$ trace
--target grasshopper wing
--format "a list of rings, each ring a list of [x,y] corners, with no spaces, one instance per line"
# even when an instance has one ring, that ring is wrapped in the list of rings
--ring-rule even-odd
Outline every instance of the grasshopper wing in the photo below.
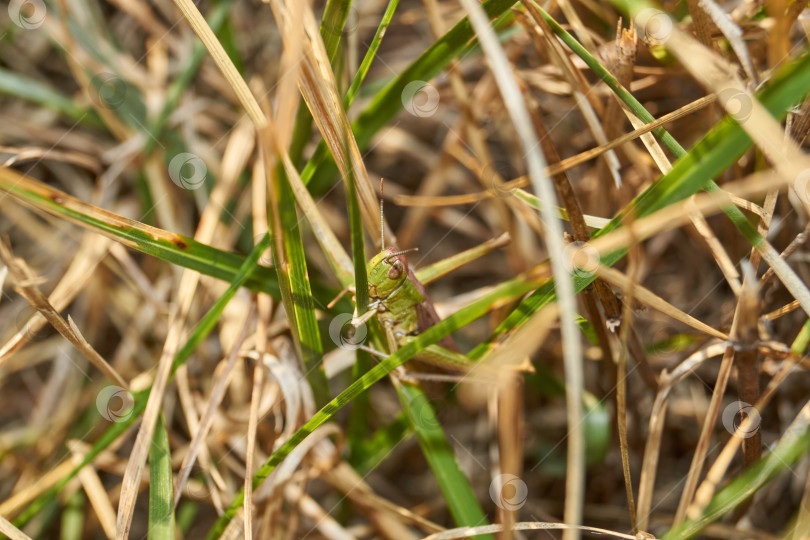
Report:
[[[441,320],[438,315],[433,304],[427,294],[424,286],[416,277],[410,266],[408,269],[408,277],[422,296],[424,301],[416,305],[417,317],[417,324],[419,333],[436,324]],[[459,348],[451,336],[447,336],[438,342],[439,345],[454,352],[460,352]]]

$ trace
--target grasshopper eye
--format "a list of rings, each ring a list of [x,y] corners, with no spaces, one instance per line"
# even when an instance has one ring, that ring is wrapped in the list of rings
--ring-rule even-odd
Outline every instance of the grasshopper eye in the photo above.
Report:
[[[398,279],[402,274],[404,270],[403,266],[400,260],[397,259],[392,265],[387,274],[387,278],[394,280]]]

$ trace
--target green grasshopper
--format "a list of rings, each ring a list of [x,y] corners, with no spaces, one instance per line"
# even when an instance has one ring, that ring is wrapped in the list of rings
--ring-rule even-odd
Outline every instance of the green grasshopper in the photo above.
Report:
[[[385,249],[384,236],[382,185],[381,181],[380,191],[381,219],[381,252],[371,259],[367,265],[368,284],[370,300],[369,311],[359,318],[355,312],[352,323],[356,328],[376,315],[385,330],[390,352],[405,344],[417,335],[440,321],[435,309],[427,294],[423,284],[419,281],[403,255],[419,248],[400,250],[393,248]],[[451,337],[447,336],[440,341],[438,345],[432,345],[416,356],[418,360],[440,367],[458,370],[469,367],[472,363],[468,358],[461,354]]]

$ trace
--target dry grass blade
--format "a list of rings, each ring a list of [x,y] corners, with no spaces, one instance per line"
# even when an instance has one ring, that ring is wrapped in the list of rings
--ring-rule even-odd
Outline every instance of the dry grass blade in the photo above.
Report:
[[[512,334],[497,348],[485,356],[472,367],[466,375],[459,390],[461,399],[473,408],[482,408],[492,393],[496,395],[508,390],[513,374],[527,369],[526,361],[543,343],[547,337],[553,322],[559,315],[555,305],[550,305],[534,314],[521,328]]]
[[[628,276],[614,269],[599,265],[594,270],[595,274],[609,283],[626,291],[633,290],[635,299],[657,310],[666,315],[708,335],[722,339],[728,339],[728,335],[723,333],[680,310],[651,291],[638,284],[634,284]]]
[[[122,482],[116,525],[116,540],[123,540],[129,537],[137,496],[140,489],[140,482],[151,443],[158,417],[161,413],[162,406],[174,358],[179,346],[183,329],[183,318],[176,308],[169,319],[169,331],[156,370],[152,387],[140,427],[128,461]],[[180,287],[179,299],[190,299],[193,291],[187,287],[188,280],[183,280]]]
[[[650,415],[647,439],[645,446],[639,483],[637,513],[638,518],[637,525],[640,531],[648,531],[655,482],[659,461],[668,401],[669,397],[674,386],[698,368],[702,363],[711,358],[723,354],[727,347],[726,343],[716,343],[708,345],[704,348],[695,352],[678,365],[671,373],[664,372],[659,379],[660,383],[659,391],[656,395]]]
[[[549,165],[545,168],[545,174],[549,176],[560,174],[595,158],[609,150],[617,148],[646,134],[666,124],[685,117],[703,109],[716,101],[716,96],[710,95],[699,99],[653,121],[616,138],[607,143]],[[498,196],[494,188],[483,192],[441,197],[435,195],[423,196],[396,195],[395,201],[397,205],[418,207],[423,206],[443,206],[469,204]],[[505,183],[501,189],[508,191],[529,185],[530,181],[527,175]],[[593,216],[586,216],[586,220],[591,219],[594,224],[589,226],[600,228],[604,225],[597,225],[595,220],[600,219]]]
[[[675,27],[667,42],[668,48],[675,54],[696,80],[717,95],[720,103],[727,111],[745,130],[770,161],[778,172],[793,182],[797,182],[804,171],[810,168],[810,160],[785,133],[779,124],[747,89],[745,84],[737,77],[735,67],[707,49],[686,33]]]
[[[5,241],[0,240],[0,258],[5,263],[10,278],[16,290],[66,339],[109,379],[121,388],[128,388],[128,384],[124,379],[84,338],[72,320],[65,321],[50,304],[47,298],[36,286],[37,279],[32,271],[23,260],[14,256]]]
[[[565,515],[566,522],[575,526],[581,524],[584,486],[584,440],[582,430],[582,364],[580,337],[574,321],[575,307],[573,285],[563,261],[562,225],[554,216],[557,199],[550,179],[544,175],[545,160],[539,149],[537,136],[528,120],[526,106],[511,71],[509,63],[481,6],[472,0],[461,0],[463,5],[477,34],[521,143],[534,189],[541,200],[542,214],[545,218],[546,234],[545,238],[551,257],[551,262],[560,309],[561,327],[563,339],[566,387],[566,400],[569,431]],[[578,540],[579,530],[567,529],[562,537],[566,540]]]
[[[74,465],[70,460],[65,460],[45,474],[40,476],[37,480],[37,482],[27,486],[5,500],[0,505],[0,516],[11,516],[17,514],[25,506],[62,480],[73,469]]]
[[[175,506],[177,506],[189,475],[196,459],[199,449],[203,445],[214,420],[214,415],[224,396],[230,376],[239,355],[239,350],[247,334],[248,325],[254,312],[252,304],[250,309],[244,315],[244,320],[240,323],[241,331],[233,344],[226,361],[217,370],[216,385],[212,390],[197,429],[181,464],[175,484]]]
[[[757,81],[757,77],[753,62],[743,39],[743,33],[741,29],[725,11],[712,0],[698,0],[698,5],[702,11],[708,15],[720,31],[728,40],[730,45],[740,61],[751,82],[755,84]],[[708,46],[704,41],[703,45]]]
[[[94,234],[90,233],[83,236],[81,243],[76,255],[65,272],[64,276],[54,288],[47,299],[48,303],[58,312],[64,310],[87,284],[95,269],[110,247],[111,241],[105,238],[100,239]],[[5,343],[0,350],[0,367],[16,351],[35,333],[45,325],[47,320],[38,312],[29,319],[21,323],[21,329]]]
[[[237,70],[224,48],[191,0],[175,0],[175,2],[209,52],[226,79],[233,89],[241,103],[257,130],[263,128],[266,124],[266,118],[246,83]]]
[[[1,516],[0,517],[0,532],[8,536],[12,540],[31,540],[31,538],[27,535],[18,529],[10,522]]]
[[[737,369],[738,396],[742,407],[746,404],[756,403],[759,398],[759,373],[757,344],[760,336],[758,327],[760,298],[759,283],[750,264],[743,264],[743,271],[748,274],[744,282],[746,286],[742,288],[738,298],[740,305],[738,322],[733,340],[737,343],[736,348],[735,362]],[[743,445],[743,462],[746,467],[750,466],[760,458],[762,453],[762,443],[761,436],[758,431],[745,439]]]
[[[692,196],[687,204],[689,208],[689,216],[695,228],[704,239],[708,245],[718,265],[732,289],[737,294],[739,293],[741,286],[739,279],[739,275],[734,264],[720,241],[714,233],[704,217],[694,206],[694,196]]]
[[[95,468],[91,466],[86,466],[79,472],[78,477],[107,538],[115,538],[116,514],[109,496]],[[84,457],[74,452],[73,462],[78,465]]]
[[[578,534],[583,532],[606,536],[610,538],[619,538],[629,540],[635,540],[639,537],[594,527],[582,526],[573,527],[569,525],[561,523],[541,522],[520,522],[514,524],[511,529],[513,531],[545,531],[556,530],[569,531],[574,530]],[[427,536],[424,540],[454,540],[467,538],[471,536],[504,531],[503,525],[487,525],[489,526],[472,527],[453,529]]]
[[[46,159],[69,163],[91,170],[97,173],[100,171],[101,166],[98,159],[93,156],[74,151],[62,151],[49,148],[23,147],[16,147],[0,146],[0,153],[8,153],[12,155],[3,162],[0,166],[5,167],[10,167],[14,165],[32,161],[38,161]]]
[[[370,519],[377,523],[382,533],[392,540],[415,537],[405,525],[413,525],[429,533],[436,533],[445,529],[409,509],[397,505],[377,494],[373,490],[355,470],[345,462],[341,462],[326,472],[324,480],[332,485],[355,503],[367,511]]]
[[[760,398],[746,411],[746,417],[736,428],[731,439],[727,443],[707,473],[704,481],[695,494],[695,498],[687,511],[687,516],[691,518],[698,516],[709,503],[727,470],[736,451],[752,432],[759,432],[761,417],[757,411],[763,410],[765,406],[771,399],[778,388],[790,372],[793,366],[788,361],[772,379]],[[810,403],[808,403],[797,416],[794,422],[794,429],[787,431],[784,436],[788,437],[807,428],[810,418]]]
[[[340,170],[345,182],[354,177],[364,226],[376,243],[376,239],[380,238],[379,205],[367,171],[338,94],[334,75],[310,7],[302,3],[278,0],[273,0],[271,3],[283,36],[288,37],[302,28],[293,26],[293,10],[296,5],[302,9],[303,39],[303,54],[300,60],[299,86],[302,94],[324,139]],[[385,234],[395,246],[396,240],[392,231],[386,230]]]

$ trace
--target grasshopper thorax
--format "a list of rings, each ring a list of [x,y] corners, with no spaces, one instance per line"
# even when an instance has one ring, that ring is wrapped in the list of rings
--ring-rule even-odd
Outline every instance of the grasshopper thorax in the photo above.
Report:
[[[408,278],[409,270],[408,264],[403,253],[394,248],[389,248],[382,251],[373,258],[368,264],[367,269],[369,288],[369,292],[372,299],[385,299],[404,282]]]

